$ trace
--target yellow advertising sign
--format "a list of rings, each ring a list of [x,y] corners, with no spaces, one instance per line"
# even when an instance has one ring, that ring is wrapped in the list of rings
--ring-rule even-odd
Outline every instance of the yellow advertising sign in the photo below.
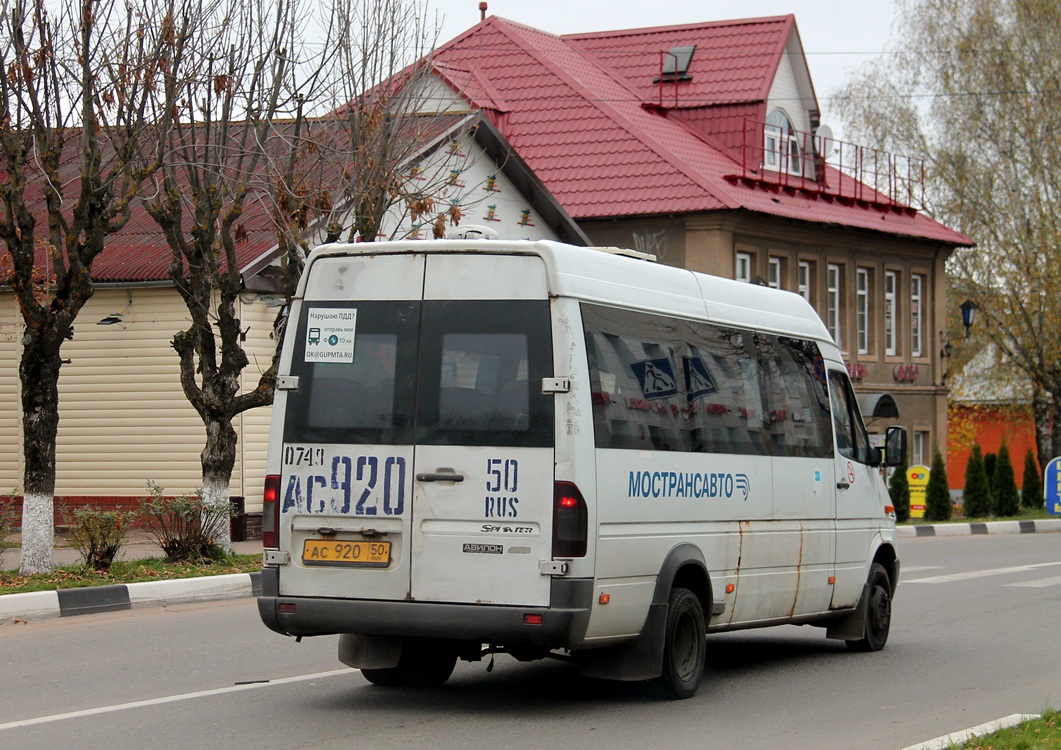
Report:
[[[929,468],[924,466],[912,466],[907,471],[907,477],[910,495],[910,517],[918,519],[924,518],[926,507],[927,489],[930,473]]]

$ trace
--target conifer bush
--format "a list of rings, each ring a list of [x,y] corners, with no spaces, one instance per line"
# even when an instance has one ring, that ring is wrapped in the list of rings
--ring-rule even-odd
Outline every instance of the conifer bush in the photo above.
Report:
[[[906,465],[902,464],[895,468],[889,483],[889,494],[896,513],[896,522],[906,522],[910,516],[910,492]]]
[[[931,466],[929,479],[926,491],[926,500],[925,521],[945,521],[950,519],[952,514],[952,506],[945,466],[940,453],[937,449]]]
[[[999,451],[992,481],[992,492],[994,504],[994,514],[1000,517],[1017,516],[1020,511],[1020,498],[1015,479],[1015,474],[1007,446],[1003,443]]]
[[[1033,451],[1030,449],[1026,452],[1021,494],[1021,503],[1024,508],[1040,508],[1045,506],[1042,483],[1041,474]]]
[[[966,518],[978,518],[990,515],[992,508],[990,485],[984,463],[984,459],[979,444],[975,444],[966,467],[963,497],[963,510]]]

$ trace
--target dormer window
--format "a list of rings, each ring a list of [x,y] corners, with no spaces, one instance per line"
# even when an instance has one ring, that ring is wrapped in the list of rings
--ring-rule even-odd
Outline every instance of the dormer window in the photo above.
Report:
[[[803,174],[803,164],[802,151],[799,134],[794,130],[788,117],[781,109],[774,109],[767,115],[764,135],[763,168],[799,176]]]

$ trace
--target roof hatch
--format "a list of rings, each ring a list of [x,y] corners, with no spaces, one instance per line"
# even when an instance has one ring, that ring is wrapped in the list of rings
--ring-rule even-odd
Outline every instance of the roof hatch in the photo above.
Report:
[[[654,83],[665,81],[691,80],[691,76],[688,72],[696,45],[670,47],[668,51],[660,53],[661,57],[661,71],[660,76],[654,79]]]

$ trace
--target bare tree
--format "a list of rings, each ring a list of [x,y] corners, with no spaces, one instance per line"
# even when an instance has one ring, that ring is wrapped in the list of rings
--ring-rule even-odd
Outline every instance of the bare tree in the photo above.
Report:
[[[92,263],[104,249],[106,239],[125,225],[141,180],[158,165],[158,153],[144,145],[158,141],[146,135],[171,103],[165,101],[165,80],[176,77],[190,19],[173,4],[167,10],[147,1],[138,9],[108,0],[8,0],[0,5],[0,137],[5,175],[0,181],[0,234],[8,254],[0,274],[13,288],[25,326],[20,366],[24,459],[21,572],[28,575],[53,569],[55,446],[59,418],[58,387],[63,342],[73,337],[73,321],[93,292]]]
[[[904,24],[897,49],[864,70],[845,87],[840,99],[846,127],[859,138],[886,149],[925,155],[930,169],[931,206],[938,217],[977,240],[978,248],[959,250],[949,261],[952,288],[974,299],[985,325],[977,327],[1031,383],[1041,465],[1061,451],[1061,139],[1061,99],[1056,95],[1061,85],[1061,6],[1052,0],[979,0],[970,3],[947,0],[904,0],[898,10]]]
[[[203,501],[208,506],[224,510],[230,504],[230,480],[235,461],[238,436],[232,424],[235,417],[246,410],[271,403],[275,381],[275,362],[261,375],[255,389],[241,394],[241,374],[249,363],[243,344],[238,298],[244,288],[237,248],[248,239],[243,220],[248,209],[259,214],[267,210],[279,219],[279,211],[262,207],[284,206],[287,194],[299,194],[303,214],[314,201],[280,179],[279,169],[292,176],[306,152],[304,103],[321,95],[322,72],[330,60],[329,52],[313,51],[307,43],[307,29],[317,21],[314,4],[300,0],[234,0],[202,11],[200,30],[188,54],[190,74],[175,83],[173,120],[165,130],[165,161],[144,198],[148,211],[163,231],[172,254],[170,277],[189,310],[190,328],[175,334],[171,343],[179,356],[182,390],[204,423],[207,437],[201,455]],[[227,524],[221,546],[230,547]],[[315,29],[330,38],[330,28]]]
[[[337,183],[330,192],[337,200],[324,229],[324,239],[370,242],[382,235],[388,214],[428,225],[433,236],[441,236],[447,223],[457,224],[462,216],[455,185],[451,201],[441,198],[456,169],[436,167],[433,172],[418,169],[430,144],[438,139],[453,140],[468,129],[454,124],[455,116],[445,114],[431,86],[433,79],[432,53],[439,27],[431,21],[426,0],[341,0],[334,5],[338,26],[335,94],[338,107],[324,122],[337,136],[323,141],[324,159]],[[327,148],[328,143],[340,144],[340,148]]]

